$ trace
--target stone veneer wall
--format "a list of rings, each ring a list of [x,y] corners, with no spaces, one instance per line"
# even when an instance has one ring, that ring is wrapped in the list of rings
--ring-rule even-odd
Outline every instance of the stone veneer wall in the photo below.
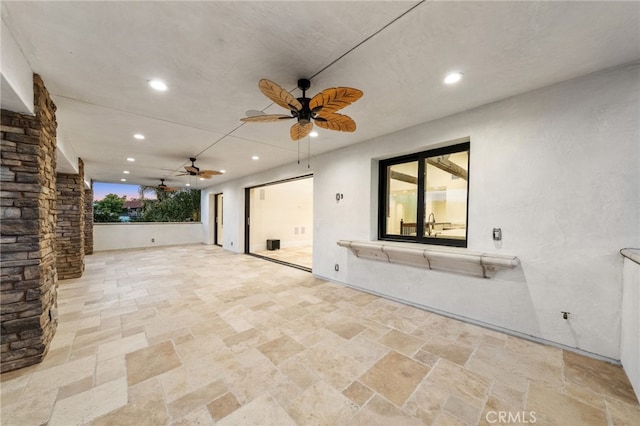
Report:
[[[93,254],[93,190],[85,188],[84,199],[85,206],[84,207],[84,254],[87,255]]]
[[[24,115],[4,110],[0,111],[1,127],[0,160],[2,188],[0,192],[1,212],[0,231],[1,245],[0,249],[1,299],[1,355],[0,372],[8,371],[41,362],[57,327],[57,283],[55,245],[56,213],[56,109],[40,77],[34,74],[34,92],[35,116]]]
[[[57,218],[56,241],[56,264],[58,279],[62,280],[81,277],[84,270],[84,223],[85,219],[84,184],[84,165],[80,158],[78,162],[79,168],[79,174],[58,173],[56,186],[57,192]]]

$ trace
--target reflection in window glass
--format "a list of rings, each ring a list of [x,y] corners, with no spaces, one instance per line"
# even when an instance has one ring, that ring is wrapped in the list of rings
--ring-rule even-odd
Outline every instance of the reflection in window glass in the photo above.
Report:
[[[418,161],[392,165],[387,168],[388,186],[389,190],[388,194],[387,217],[387,231],[389,234],[402,235],[416,235],[416,227],[418,196]]]
[[[466,224],[468,165],[468,151],[429,157],[425,159],[424,236],[434,238],[466,239]]]
[[[470,142],[444,147],[380,161],[380,194],[379,239],[406,241],[466,247],[467,222],[469,154]]]

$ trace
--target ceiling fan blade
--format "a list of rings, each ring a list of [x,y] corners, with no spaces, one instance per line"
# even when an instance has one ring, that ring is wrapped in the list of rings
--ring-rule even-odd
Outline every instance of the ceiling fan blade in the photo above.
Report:
[[[315,121],[316,125],[322,128],[346,132],[354,132],[356,129],[356,124],[353,119],[346,115],[335,113],[330,113],[332,114],[324,115],[321,117],[317,117]]]
[[[245,112],[245,116],[250,117],[257,116],[261,116],[266,114],[263,111],[259,110],[249,110]]]
[[[193,166],[184,166],[185,170],[190,173],[198,173],[199,169],[197,167]]]
[[[202,170],[199,172],[199,176],[203,177],[208,176],[210,176],[221,175],[222,173],[218,171],[212,170]]]
[[[167,188],[159,188],[159,191],[164,192],[174,192],[178,190],[177,188],[165,187]]]
[[[313,123],[309,122],[301,126],[301,123],[296,123],[291,127],[290,131],[290,135],[293,141],[297,141],[307,136],[311,131],[313,127]]]
[[[301,110],[302,106],[298,100],[292,95],[280,86],[277,84],[267,79],[262,79],[259,83],[259,87],[263,94],[277,104],[288,110]]]
[[[244,122],[273,122],[288,119],[295,118],[291,116],[279,114],[272,114],[270,115],[254,116],[241,118],[240,120]]]
[[[325,116],[347,106],[356,101],[363,95],[363,92],[357,89],[346,87],[338,87],[326,89],[316,95],[310,100],[309,105],[310,109],[320,115]],[[320,106],[321,110],[317,110]]]

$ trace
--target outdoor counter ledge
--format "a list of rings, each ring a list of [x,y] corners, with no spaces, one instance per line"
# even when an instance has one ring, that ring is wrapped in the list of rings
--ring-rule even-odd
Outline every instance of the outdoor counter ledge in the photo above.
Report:
[[[515,269],[520,263],[519,259],[514,256],[472,252],[465,249],[425,246],[421,244],[380,241],[362,241],[338,240],[337,245],[350,249],[358,258],[368,259],[413,266],[490,278],[500,269]]]
[[[640,249],[636,249],[626,248],[620,251],[621,255],[625,257],[638,264],[640,264]]]

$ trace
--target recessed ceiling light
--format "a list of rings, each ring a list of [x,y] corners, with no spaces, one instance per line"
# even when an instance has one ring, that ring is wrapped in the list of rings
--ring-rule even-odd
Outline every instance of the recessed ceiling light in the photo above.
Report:
[[[184,186],[190,187],[191,186],[190,183],[188,183]]]
[[[133,135],[134,138],[140,140],[144,140],[145,138],[145,136],[143,134],[137,133]]]
[[[203,178],[199,178],[199,180],[204,181],[202,180],[206,180]]]
[[[251,157],[253,161],[254,160],[259,160],[259,156],[255,155]]]
[[[308,135],[311,137],[317,137],[318,135],[319,134],[315,131],[313,131]]]
[[[129,157],[128,156],[127,161],[131,162],[135,162],[135,158]]]
[[[463,75],[463,73],[459,72],[452,72],[445,77],[444,82],[446,84],[453,84],[458,82],[462,79]]]
[[[226,170],[222,169],[221,171],[220,169],[220,173],[224,173],[222,174],[226,173]]]
[[[155,90],[160,91],[165,91],[169,88],[168,87],[163,81],[155,79],[148,81],[148,85]]]
[[[123,181],[121,182],[125,182],[128,180],[123,178],[119,180]]]
[[[129,174],[131,173],[127,170],[124,170],[123,173],[125,174]]]

